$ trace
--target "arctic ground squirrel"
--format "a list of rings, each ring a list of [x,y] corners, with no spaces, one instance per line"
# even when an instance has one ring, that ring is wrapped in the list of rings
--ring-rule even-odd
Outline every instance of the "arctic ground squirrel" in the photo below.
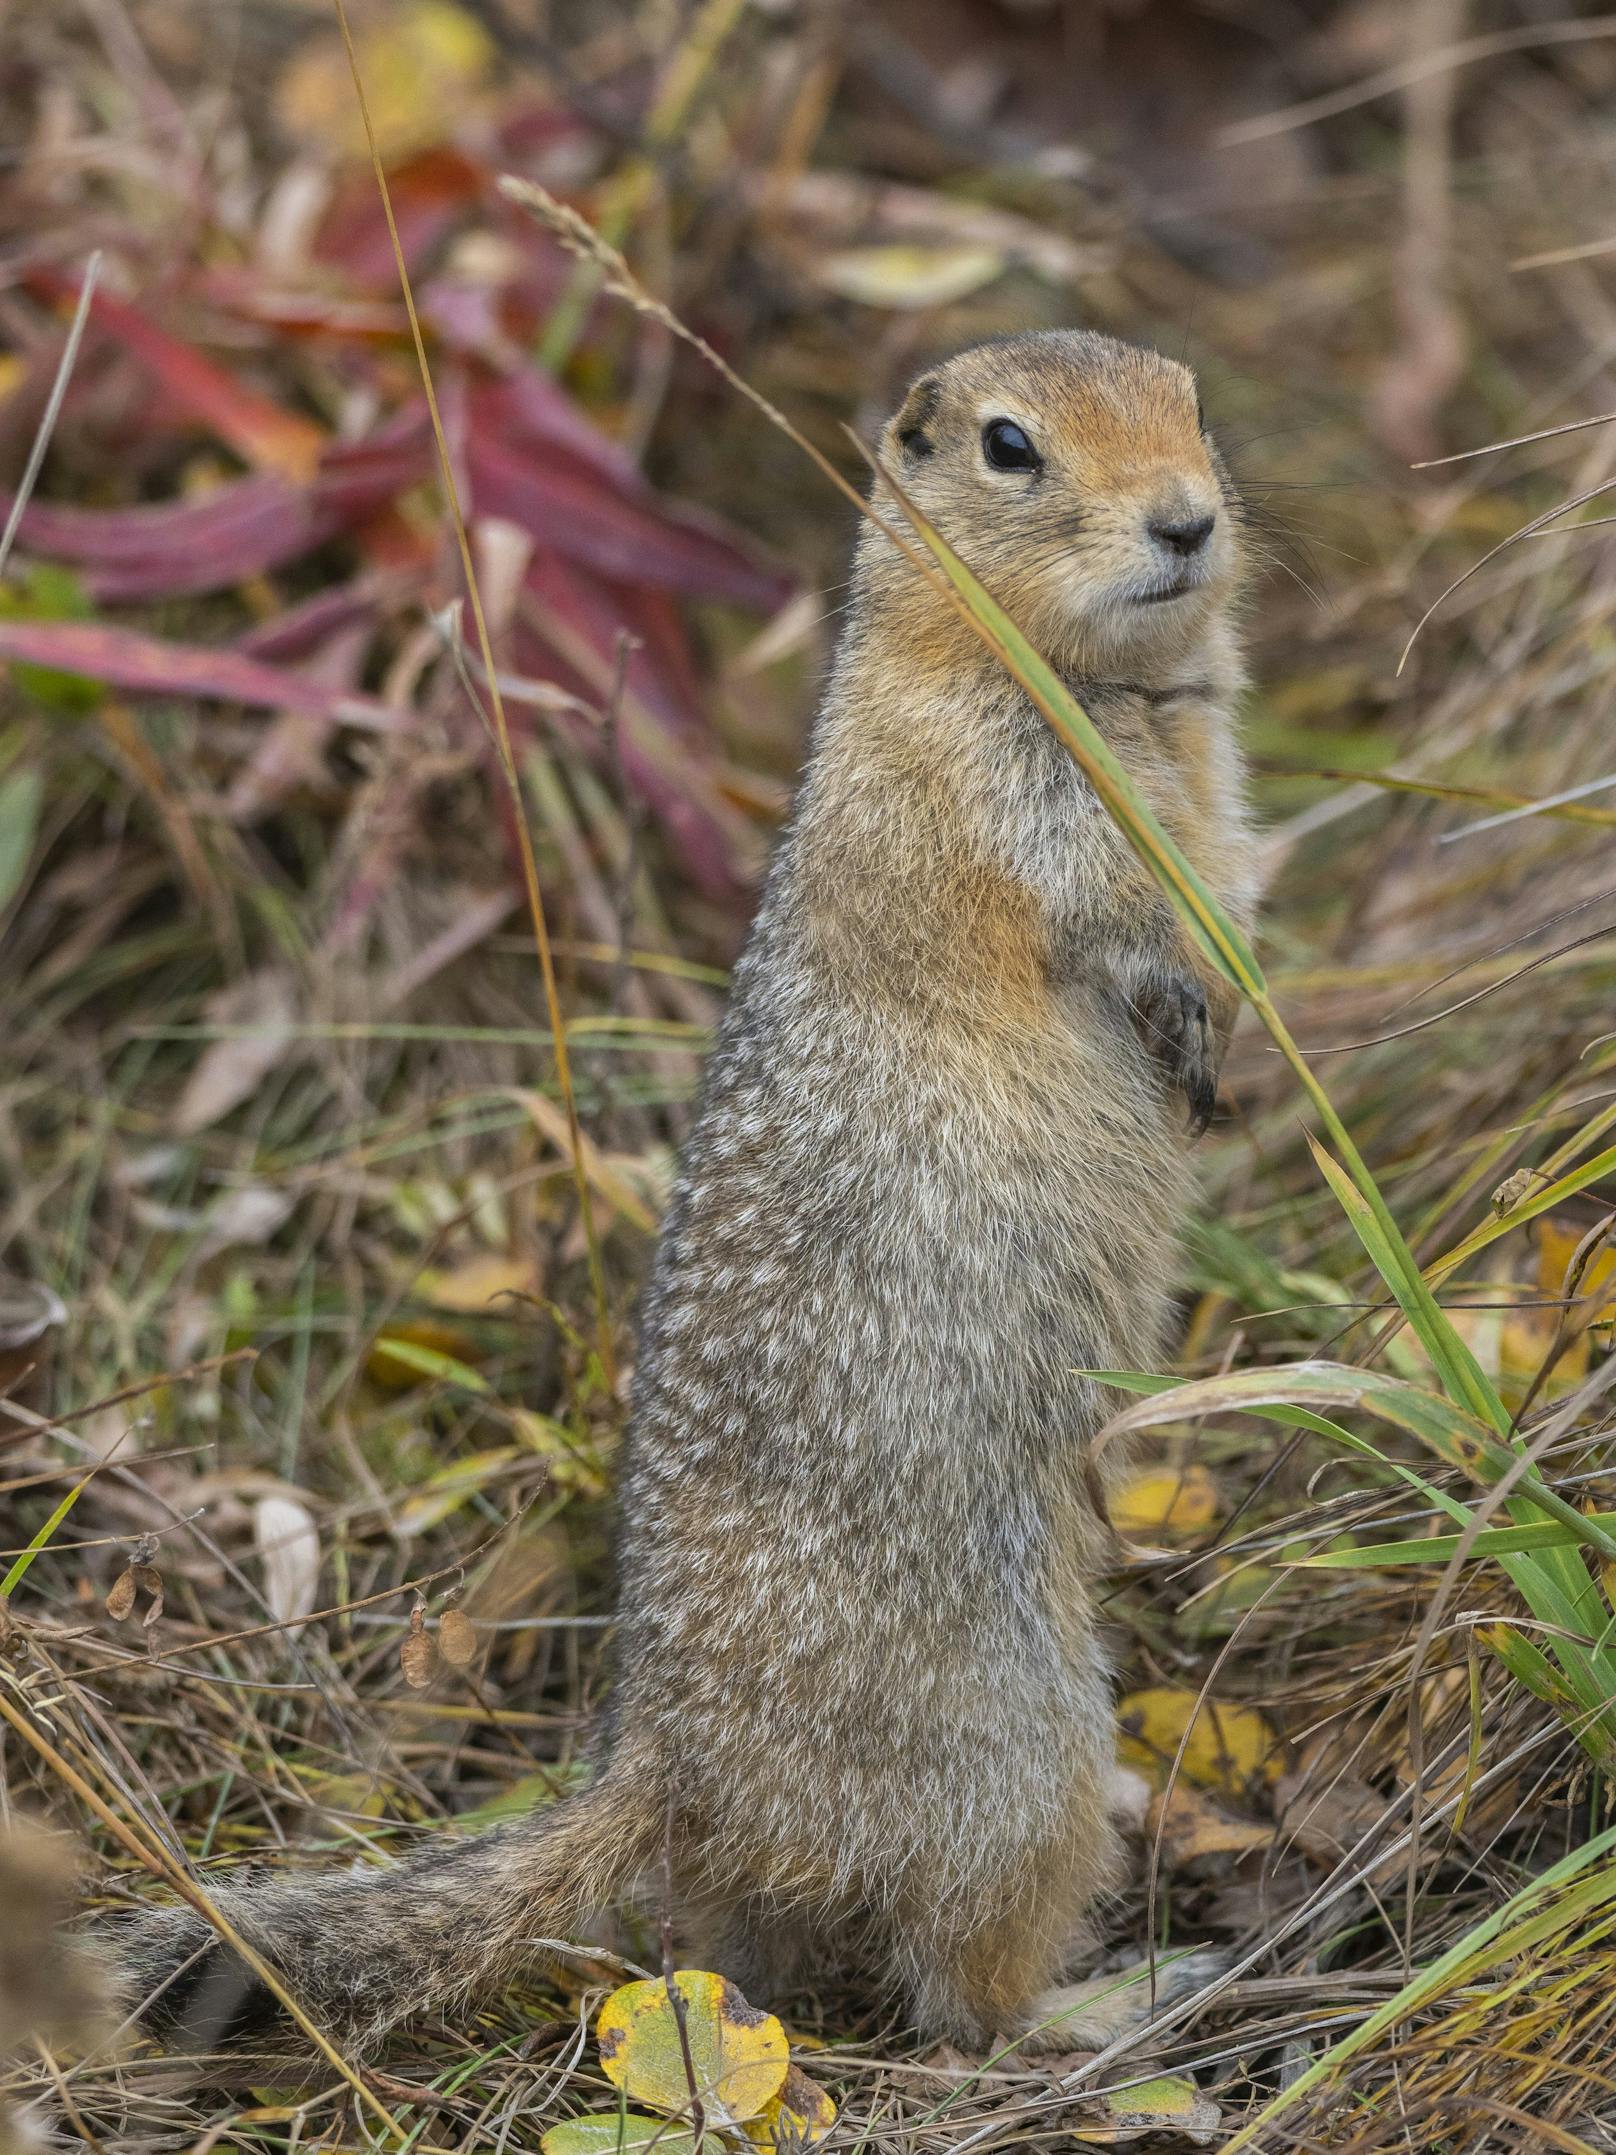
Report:
[[[767,2002],[834,1968],[875,1980],[923,2035],[971,2047],[1039,2031],[1066,2043],[1083,1993],[1061,1989],[1093,1903],[1116,1882],[1112,1685],[1096,1602],[1108,1546],[1089,1445],[1108,1404],[1088,1370],[1155,1367],[1169,1346],[1170,1291],[1193,1138],[1209,1120],[1235,996],[1193,951],[1170,905],[1028,698],[891,539],[867,524],[857,543],[851,602],[795,804],[741,959],[645,1294],[621,1487],[613,1685],[588,1789],[520,1821],[363,1872],[295,1868],[274,1881],[214,1889],[232,1922],[314,2016],[373,2038],[414,2008],[451,2009],[517,1975],[643,1878],[672,1878],[683,1955]],[[1184,365],[1096,334],[1055,331],[976,347],[923,374],[882,434],[883,461],[1070,684],[1166,829],[1239,924],[1254,912],[1257,861],[1236,727],[1244,517]],[[119,1945],[129,1983],[194,2040],[242,2029],[268,2001],[196,1914],[175,1908],[136,1917]]]

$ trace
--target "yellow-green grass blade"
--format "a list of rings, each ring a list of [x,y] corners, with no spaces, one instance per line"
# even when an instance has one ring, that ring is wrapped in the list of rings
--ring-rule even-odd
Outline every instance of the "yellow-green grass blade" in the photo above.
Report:
[[[1473,1354],[1441,1308],[1406,1243],[1387,1218],[1383,1220],[1353,1179],[1309,1134],[1309,1143],[1316,1162],[1374,1265],[1385,1280],[1437,1370],[1448,1396],[1501,1434],[1509,1430],[1509,1416]]]
[[[1444,1534],[1336,1549],[1298,1560],[1296,1568],[1341,1570],[1380,1569],[1444,1563],[1455,1557],[1461,1545],[1461,1535]],[[1571,1528],[1558,1521],[1540,1520],[1507,1527],[1483,1529],[1473,1537],[1465,1554],[1480,1559],[1547,1549],[1576,1547],[1579,1538]],[[1587,1515],[1591,1523],[1608,1531],[1616,1528],[1616,1511]]]
[[[1431,1266],[1425,1276],[1432,1285],[1439,1284],[1476,1254],[1516,1228],[1549,1211],[1569,1197],[1616,1173],[1616,1146],[1612,1146],[1530,1194],[1506,1212],[1484,1222]]]
[[[943,575],[956,602],[1007,671],[1020,683],[1086,774],[1101,799],[1219,970],[1248,996],[1319,1109],[1350,1170],[1351,1184],[1332,1178],[1332,1188],[1354,1187],[1360,1200],[1353,1223],[1364,1240],[1362,1220],[1373,1225],[1374,1245],[1365,1243],[1456,1399],[1502,1434],[1509,1430],[1509,1417],[1468,1349],[1436,1302],[1348,1132],[1268,999],[1266,984],[1246,940],[1137,793],[1126,772],[1075,697],[885,466],[876,466]]]
[[[1520,1466],[1519,1455],[1498,1441],[1487,1427],[1448,1399],[1385,1372],[1326,1362],[1306,1362],[1273,1368],[1227,1372],[1147,1396],[1141,1404],[1122,1409],[1106,1426],[1101,1439],[1129,1434],[1195,1415],[1282,1409],[1294,1420],[1298,1403],[1360,1408],[1414,1435],[1433,1454],[1485,1487]],[[1529,1469],[1521,1482],[1519,1501],[1560,1521],[1572,1538],[1616,1559],[1616,1534],[1560,1496]],[[1107,1372],[1105,1382],[1126,1382]],[[1325,1424],[1329,1434],[1341,1434],[1333,1424]]]
[[[1237,1411],[1284,1426],[1323,1436],[1407,1485],[1433,1506],[1464,1526],[1472,1515],[1463,1503],[1426,1481],[1413,1467],[1381,1451],[1375,1444],[1335,1421],[1291,1401],[1279,1401],[1270,1396],[1260,1399],[1242,1398]],[[1084,1371],[1112,1387],[1152,1398],[1186,1391],[1189,1380],[1131,1372]],[[1177,1420],[1186,1411],[1175,1406],[1168,1419]],[[1255,1372],[1231,1372],[1226,1376],[1250,1376]]]
[[[1125,835],[1176,906],[1196,941],[1222,973],[1246,994],[1317,1110],[1346,1168],[1314,1146],[1326,1179],[1434,1364],[1454,1408],[1469,1418],[1486,1455],[1490,1437],[1512,1439],[1511,1419],[1473,1354],[1441,1308],[1346,1127],[1268,997],[1264,981],[1244,938],[1139,797],[1125,771],[1069,690],[885,467],[876,467],[942,574],[942,587],[1005,669],[1019,682],[1079,764]],[[1591,1634],[1592,1583],[1574,1550],[1554,1549],[1503,1561],[1535,1616],[1569,1635],[1556,1643],[1584,1714],[1604,1714],[1616,1688],[1607,1680],[1606,1655],[1590,1652],[1578,1635]],[[1616,1542],[1551,1491],[1533,1468],[1528,1489],[1509,1502],[1512,1519],[1548,1512],[1606,1553]],[[1429,1441],[1430,1416],[1419,1433]]]
[[[8,1599],[71,1511],[94,1474],[93,1469],[73,1485],[37,1531],[27,1546],[18,1556],[0,1581],[0,1603]]]
[[[1169,1388],[1107,1372],[1105,1380],[1145,1394],[1141,1401],[1112,1417],[1097,1442],[1196,1416],[1234,1412],[1253,1413],[1315,1429],[1399,1472],[1462,1528],[1470,1528],[1475,1514],[1323,1416],[1311,1416],[1297,1401],[1364,1410],[1414,1436],[1427,1450],[1484,1486],[1521,1467],[1519,1457],[1453,1402],[1384,1372],[1314,1361],[1271,1369],[1233,1371]],[[1593,1643],[1604,1627],[1596,1588],[1574,1543],[1583,1543],[1604,1556],[1616,1538],[1604,1521],[1581,1513],[1540,1479],[1513,1492],[1506,1502],[1514,1524],[1555,1524],[1565,1540],[1523,1552],[1503,1552],[1497,1559],[1535,1618],[1549,1629],[1575,1705],[1569,1717],[1577,1729],[1596,1720],[1605,1728],[1605,1742],[1616,1736],[1616,1657]]]

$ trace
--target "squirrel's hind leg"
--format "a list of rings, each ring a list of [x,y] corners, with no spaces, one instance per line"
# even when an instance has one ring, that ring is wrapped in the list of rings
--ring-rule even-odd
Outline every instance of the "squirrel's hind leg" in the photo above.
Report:
[[[1062,1836],[1027,1847],[1016,1867],[980,1881],[968,1901],[940,1907],[926,1892],[935,1880],[916,1876],[900,1903],[889,1970],[909,2004],[912,2023],[923,2037],[946,2040],[973,2051],[1020,2038],[1038,2022],[1040,2002],[1061,1983],[1096,1900],[1115,1887],[1120,1870],[1120,1841],[1109,1807],[1089,1801],[1074,1802]]]
[[[949,2041],[968,2051],[980,2051],[1000,2040],[1012,2040],[1029,2025],[1035,2000],[1057,1981],[1077,1919],[1076,1898],[1044,1890],[1045,1882],[1031,1877],[1026,1884],[1008,1887],[998,1905],[974,1923],[928,1921],[925,1911],[905,1931],[894,1952],[893,1976],[908,2002],[912,2024],[923,2038]]]
[[[710,1969],[726,1977],[753,2004],[772,2008],[803,1993],[825,1960],[808,1913],[799,1907],[781,1905],[765,1896],[751,1895],[741,1898],[687,1904],[686,1915],[691,1964]]]

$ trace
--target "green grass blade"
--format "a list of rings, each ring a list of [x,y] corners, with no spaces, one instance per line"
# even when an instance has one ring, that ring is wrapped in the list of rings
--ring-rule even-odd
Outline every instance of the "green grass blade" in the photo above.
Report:
[[[1460,1548],[1461,1536],[1445,1534],[1329,1551],[1299,1561],[1297,1568],[1348,1570],[1393,1568],[1449,1562]],[[1546,1549],[1575,1547],[1579,1539],[1570,1527],[1558,1521],[1542,1520],[1501,1528],[1482,1529],[1473,1539],[1466,1554],[1479,1559]],[[1616,1529],[1616,1512],[1589,1514],[1592,1523],[1607,1530]]]
[[[0,1602],[7,1601],[70,1512],[93,1476],[93,1470],[81,1478],[67,1493],[38,1530],[27,1546],[14,1561],[0,1582]]]
[[[1382,1218],[1340,1164],[1309,1136],[1308,1142],[1321,1171],[1368,1254],[1395,1297],[1438,1372],[1450,1398],[1466,1405],[1476,1417],[1502,1433],[1509,1428],[1508,1415],[1473,1355],[1436,1300],[1409,1248],[1387,1219]]]
[[[1484,1222],[1429,1268],[1427,1277],[1433,1285],[1439,1284],[1476,1254],[1516,1228],[1545,1213],[1595,1183],[1616,1174],[1616,1146],[1612,1146],[1536,1191],[1503,1214]]]

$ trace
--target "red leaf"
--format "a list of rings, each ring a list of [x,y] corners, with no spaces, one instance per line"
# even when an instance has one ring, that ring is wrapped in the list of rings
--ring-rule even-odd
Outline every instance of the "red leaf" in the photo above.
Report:
[[[557,448],[592,466],[620,492],[650,492],[638,468],[620,445],[598,427],[547,372],[525,364],[480,384],[472,396],[472,422],[494,442],[512,442],[544,452]]]
[[[306,552],[333,534],[340,520],[308,491],[267,474],[225,484],[202,499],[110,510],[93,510],[41,502],[30,503],[19,525],[19,541],[32,552],[86,568],[85,588],[99,601],[114,601],[197,594],[237,583]]]
[[[87,568],[86,589],[100,602],[194,595],[231,586],[302,556],[340,531],[372,515],[432,469],[431,437],[424,409],[407,411],[360,442],[330,446],[312,486],[299,488],[271,473],[229,482],[198,500],[100,510],[31,502],[18,528],[21,541],[30,551]]]
[[[388,172],[388,186],[401,245],[412,278],[417,275],[423,256],[443,238],[467,207],[490,193],[488,169],[453,148],[439,145],[406,160]],[[313,248],[317,259],[342,269],[357,286],[395,298],[398,290],[397,269],[387,222],[369,169],[338,189],[325,214]]]
[[[395,731],[408,727],[408,716],[370,697],[339,691],[233,651],[172,643],[129,630],[97,624],[0,620],[0,660],[20,661],[84,676],[133,692],[173,694],[299,712],[375,731]]]
[[[332,442],[323,455],[314,483],[317,497],[339,510],[345,522],[359,519],[421,481],[437,468],[429,416],[423,399],[418,399],[365,436],[353,442]]]
[[[367,574],[316,593],[308,599],[284,609],[235,638],[234,650],[268,662],[304,659],[334,637],[376,617],[408,588],[398,579],[376,574]]]
[[[249,464],[297,482],[311,477],[327,437],[319,426],[251,389],[195,348],[161,328],[134,306],[109,294],[103,286],[96,291],[91,308],[91,329],[108,332],[121,347],[134,355],[184,410],[208,427]],[[57,298],[77,297],[74,287],[54,269],[42,268],[29,272],[29,283]]]
[[[752,563],[729,536],[687,511],[675,509],[648,494],[638,498],[604,484],[601,473],[554,446],[540,459],[481,429],[473,420],[465,458],[477,515],[503,516],[529,532],[538,543],[614,580],[675,590],[772,611],[789,588],[781,577]]]

